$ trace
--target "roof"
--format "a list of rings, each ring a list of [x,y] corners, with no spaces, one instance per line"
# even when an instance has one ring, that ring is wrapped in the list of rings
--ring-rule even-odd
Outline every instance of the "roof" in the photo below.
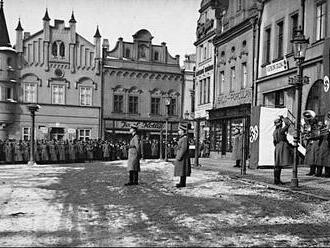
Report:
[[[0,46],[3,47],[11,47],[8,31],[7,27],[4,13],[3,8],[3,0],[1,0],[0,3]]]
[[[96,32],[94,36],[94,38],[101,38],[101,37],[98,26],[97,25],[97,29]]]
[[[75,16],[74,18],[74,13],[72,10],[71,20],[70,18],[69,23],[76,23]]]
[[[46,8],[45,16],[43,18],[44,21],[50,21],[50,19],[48,13],[48,9]]]
[[[20,18],[16,29],[14,30],[19,31],[23,31],[23,29],[21,25]]]

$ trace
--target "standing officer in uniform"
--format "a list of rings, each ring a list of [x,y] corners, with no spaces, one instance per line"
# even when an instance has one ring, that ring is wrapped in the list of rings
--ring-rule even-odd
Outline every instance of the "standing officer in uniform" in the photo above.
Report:
[[[134,185],[138,185],[138,173],[140,170],[141,149],[141,146],[139,137],[137,134],[137,126],[135,125],[131,125],[130,130],[132,137],[129,144],[128,157],[127,169],[129,172],[129,182],[125,184],[125,186]]]
[[[175,185],[178,188],[185,187],[186,185],[186,177],[191,175],[191,167],[189,153],[188,137],[186,135],[187,127],[180,123],[178,133],[180,137],[178,142],[177,151],[176,155],[175,162],[174,176],[180,177],[180,183]]]
[[[281,174],[281,170],[283,166],[287,166],[292,164],[292,158],[291,149],[286,137],[288,129],[290,125],[290,122],[288,118],[284,118],[282,116],[274,121],[275,127],[275,129],[273,133],[273,142],[275,147],[274,156],[275,165],[274,166],[274,184],[283,184],[280,179]],[[283,119],[284,119],[285,126],[283,127],[282,128]]]
[[[233,140],[233,144],[232,159],[236,161],[234,167],[239,167],[241,166],[241,162],[243,159],[243,148],[242,150],[243,144],[243,136],[239,128],[236,128],[235,132],[232,134],[234,135]],[[206,148],[206,143],[205,146],[204,151]]]

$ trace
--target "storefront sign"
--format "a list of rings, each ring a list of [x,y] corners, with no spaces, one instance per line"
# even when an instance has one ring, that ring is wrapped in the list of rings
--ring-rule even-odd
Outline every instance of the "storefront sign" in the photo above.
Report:
[[[46,127],[40,127],[40,131],[44,134],[47,134],[48,132],[48,128]]]
[[[57,127],[60,127],[60,123],[55,123],[56,128]]]
[[[266,66],[266,74],[267,76],[283,71],[287,70],[289,68],[288,63],[289,62],[285,59],[278,61],[274,63],[270,64]]]
[[[144,122],[130,121],[116,121],[115,123],[115,127],[118,128],[125,128],[129,129],[132,124],[137,125],[139,129],[161,129],[165,127],[164,123],[160,122],[152,122],[148,121]]]
[[[74,134],[76,131],[76,130],[72,128],[68,128],[67,132],[70,134]]]
[[[235,106],[243,104],[247,104],[251,103],[252,99],[252,90],[250,89],[244,89],[246,90],[242,90],[239,92],[233,92],[229,94],[224,95],[220,95],[217,100],[217,107],[221,108],[224,107]]]

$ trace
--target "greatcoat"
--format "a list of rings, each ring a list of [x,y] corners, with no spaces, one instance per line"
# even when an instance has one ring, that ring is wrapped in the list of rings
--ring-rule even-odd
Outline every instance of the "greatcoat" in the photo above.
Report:
[[[180,138],[178,142],[177,149],[177,151],[175,161],[174,163],[175,167],[174,172],[174,176],[179,176],[177,177],[186,176],[190,176],[191,174],[191,165],[190,161],[189,152],[188,139],[186,135],[185,135],[181,137]]]
[[[280,127],[275,129],[273,133],[273,142],[275,146],[274,156],[275,166],[276,167],[287,166],[292,164],[293,160],[291,149],[289,144],[287,140],[286,134],[288,130],[290,124],[286,124],[284,127]]]
[[[243,151],[242,147],[243,143],[243,135],[240,133],[233,137],[233,144],[232,159],[235,160],[242,160],[243,158]],[[205,145],[205,149],[206,151],[206,147]]]
[[[141,146],[139,137],[137,134],[133,134],[135,135],[131,138],[129,145],[128,156],[127,170],[130,171],[140,171],[140,166],[141,150]]]
[[[325,134],[327,135],[321,136],[320,143],[321,143],[319,148],[320,166],[329,167],[330,167],[330,134]]]

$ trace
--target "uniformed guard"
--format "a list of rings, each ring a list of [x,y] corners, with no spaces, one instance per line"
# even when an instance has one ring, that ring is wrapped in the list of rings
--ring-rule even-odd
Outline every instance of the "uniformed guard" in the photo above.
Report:
[[[76,148],[75,141],[70,141],[68,145],[69,153],[69,161],[70,163],[74,163],[76,160]]]
[[[48,163],[49,161],[48,146],[46,141],[44,140],[43,139],[41,146],[41,159],[42,163]]]
[[[187,128],[187,127],[180,123],[178,132],[180,137],[178,142],[176,158],[175,159],[174,166],[175,164],[174,175],[176,177],[180,177],[180,181],[179,184],[175,184],[177,188],[185,187],[186,185],[186,177],[189,177],[191,174],[191,166],[189,154],[189,149],[188,138],[186,134]]]
[[[22,141],[20,140],[19,142],[15,142],[14,147],[14,153],[15,163],[22,163],[23,161],[23,156],[22,145]]]
[[[13,163],[13,152],[12,145],[11,141],[7,140],[5,144],[5,149],[6,163],[10,164]]]
[[[274,162],[275,160],[274,169],[274,184],[284,184],[280,179],[281,174],[281,170],[283,166],[287,166],[292,164],[292,156],[291,149],[286,136],[290,125],[290,122],[288,118],[283,118],[283,116],[282,116],[274,121],[275,127],[275,129],[273,133],[273,143],[275,147],[274,156]],[[284,127],[282,126],[283,122],[284,119],[285,126]]]
[[[137,126],[133,124],[130,128],[130,132],[132,136],[132,137],[129,144],[128,157],[127,169],[129,172],[129,182],[125,184],[126,186],[133,185],[138,185],[138,174],[140,170],[141,149],[141,146],[139,137],[137,134]]]
[[[57,151],[56,147],[57,147],[55,140],[51,141],[50,141],[48,146],[49,148],[50,161],[53,162],[57,162]]]
[[[328,178],[330,177],[330,133],[329,135],[330,129],[330,112],[328,112],[323,126],[320,131],[320,150],[319,152],[321,168],[323,169],[324,166],[325,171],[324,176]]]
[[[233,134],[234,135],[233,140],[232,160],[236,161],[234,167],[239,167],[241,166],[241,162],[243,159],[243,136],[239,128],[236,128]],[[205,141],[204,150],[204,154],[206,153],[207,147],[206,149],[207,145]],[[204,156],[202,157],[207,157],[205,156]]]

